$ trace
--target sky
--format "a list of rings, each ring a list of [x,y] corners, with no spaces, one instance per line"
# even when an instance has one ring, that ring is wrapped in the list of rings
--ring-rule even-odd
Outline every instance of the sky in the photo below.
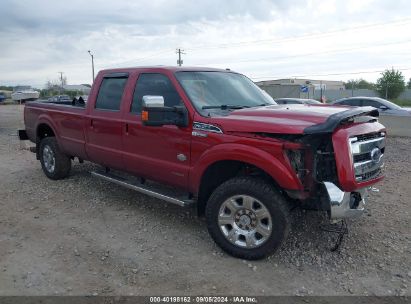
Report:
[[[299,78],[344,80],[363,78],[374,82],[385,68],[400,69],[407,81],[411,76],[411,2],[407,0],[311,0],[307,1],[299,0],[210,0],[204,1],[152,0],[148,1],[44,0],[1,0],[0,37],[0,85],[29,85],[41,89],[47,81],[57,81],[62,71],[69,84],[92,83],[91,60],[88,50],[95,56],[95,71],[108,68],[156,65],[177,65],[176,48],[184,49],[183,65],[226,68],[245,74],[255,81],[283,78]]]

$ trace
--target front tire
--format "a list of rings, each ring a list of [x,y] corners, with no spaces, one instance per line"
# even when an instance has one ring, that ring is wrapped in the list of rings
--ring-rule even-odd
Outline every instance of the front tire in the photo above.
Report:
[[[218,187],[212,194],[206,206],[206,218],[209,233],[217,244],[230,255],[240,258],[251,260],[261,259],[271,254],[276,251],[287,237],[290,225],[289,207],[285,199],[273,186],[273,185],[262,179],[254,177],[237,177],[227,181]]]
[[[55,180],[62,179],[68,176],[71,168],[71,161],[69,157],[60,151],[55,137],[46,137],[41,140],[39,150],[40,160],[43,171],[48,178]]]

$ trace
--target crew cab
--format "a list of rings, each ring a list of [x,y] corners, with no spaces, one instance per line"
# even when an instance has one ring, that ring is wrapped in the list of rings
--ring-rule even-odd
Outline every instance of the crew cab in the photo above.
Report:
[[[378,111],[370,107],[336,107],[325,105],[279,105],[244,75],[228,70],[204,68],[151,67],[103,70],[99,72],[92,87],[87,103],[65,102],[29,102],[24,109],[25,130],[19,130],[20,140],[30,140],[36,144],[34,150],[46,176],[53,180],[68,177],[73,159],[85,160],[101,165],[103,170],[93,171],[92,175],[103,179],[181,206],[195,206],[200,215],[205,215],[210,235],[223,250],[234,256],[246,259],[259,259],[273,253],[286,238],[291,224],[289,214],[291,206],[297,204],[327,213],[332,221],[359,216],[364,212],[367,189],[382,179],[385,147],[386,128],[378,122]]]

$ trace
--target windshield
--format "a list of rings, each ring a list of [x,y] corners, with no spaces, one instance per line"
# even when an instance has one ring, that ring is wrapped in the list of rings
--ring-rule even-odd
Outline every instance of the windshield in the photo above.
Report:
[[[316,100],[310,99],[306,99],[305,102],[307,104],[320,104],[322,103]]]
[[[385,99],[379,98],[375,98],[380,101],[386,106],[391,109],[401,110],[403,109],[399,106]]]
[[[209,111],[207,108],[215,107],[228,110],[231,106],[235,106],[237,109],[243,107],[254,107],[258,106],[276,104],[274,100],[266,93],[262,90],[249,79],[243,75],[229,72],[176,72],[176,77],[195,107],[200,112]]]

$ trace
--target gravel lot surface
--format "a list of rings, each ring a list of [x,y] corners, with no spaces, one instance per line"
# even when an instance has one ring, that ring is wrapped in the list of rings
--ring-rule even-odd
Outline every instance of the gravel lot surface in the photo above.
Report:
[[[29,144],[21,145],[15,135],[17,127],[22,127],[23,106],[5,105],[0,108],[0,295],[189,295],[239,294],[252,295],[411,295],[411,229],[410,225],[411,177],[411,139],[389,137],[387,146],[386,179],[377,186],[379,191],[370,194],[367,214],[358,220],[348,222],[349,232],[338,252],[330,252],[335,236],[319,229],[319,224],[327,222],[321,213],[296,209],[293,213],[294,224],[290,236],[282,249],[267,259],[255,263],[229,257],[215,245],[207,233],[205,222],[189,209],[183,209],[91,177],[89,171],[97,167],[90,163],[74,164],[70,177],[60,181],[52,181],[46,178],[34,154],[25,149]]]

